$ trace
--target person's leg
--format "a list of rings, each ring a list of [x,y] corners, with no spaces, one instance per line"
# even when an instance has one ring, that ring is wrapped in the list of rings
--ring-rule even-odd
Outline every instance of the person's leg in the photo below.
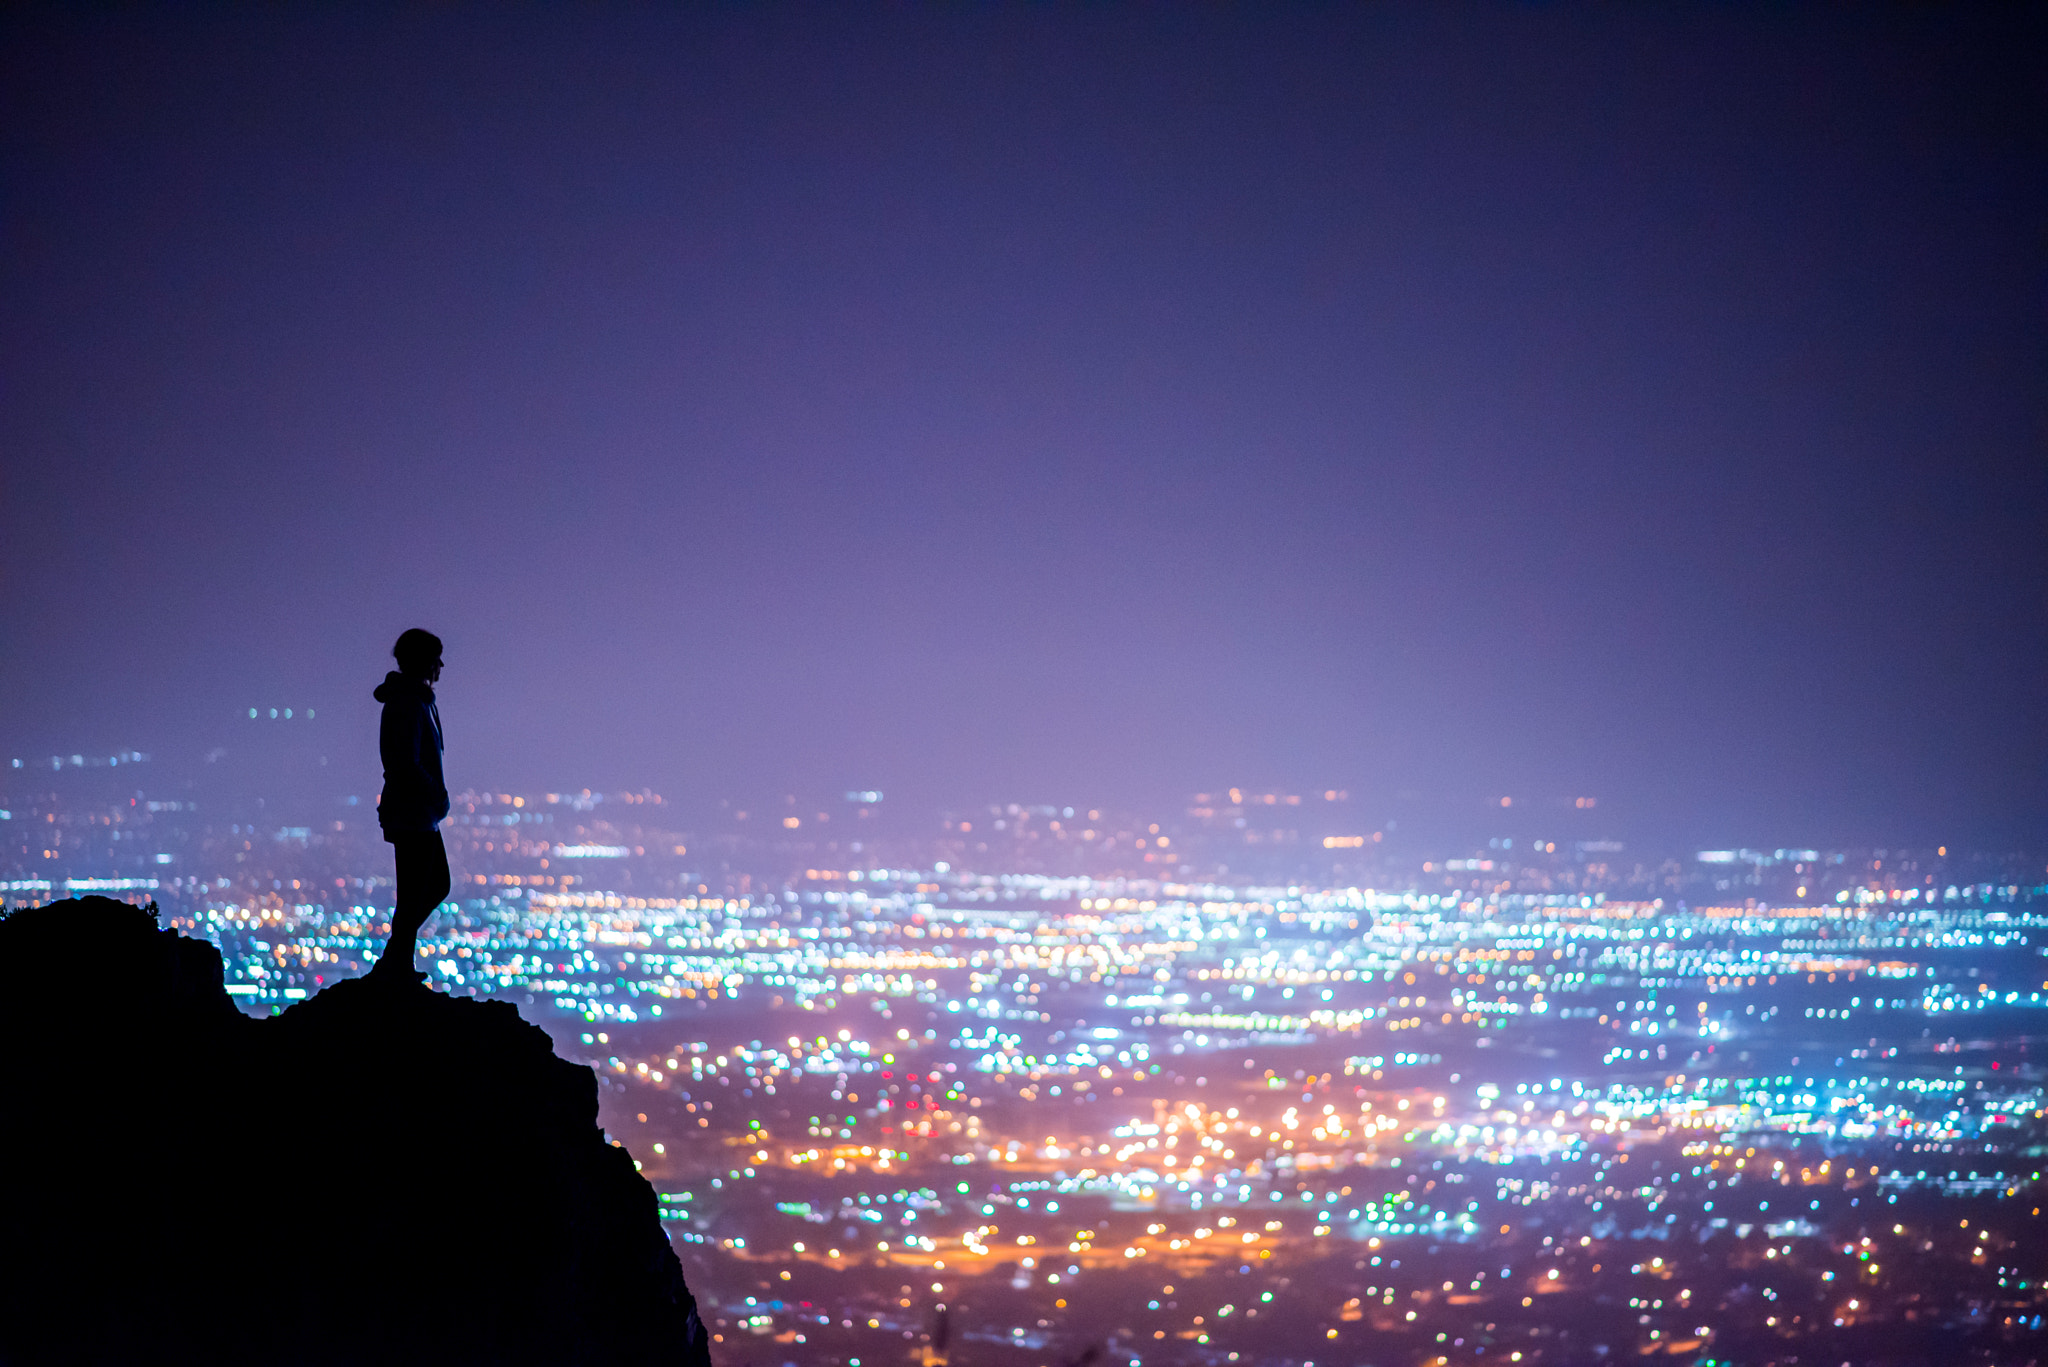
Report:
[[[451,890],[451,878],[443,838],[437,831],[401,835],[394,843],[397,888],[390,941],[377,966],[406,975],[412,973],[418,931]]]

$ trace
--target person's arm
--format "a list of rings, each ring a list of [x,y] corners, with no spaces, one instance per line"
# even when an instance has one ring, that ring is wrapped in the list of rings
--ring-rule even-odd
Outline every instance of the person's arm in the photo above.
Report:
[[[449,815],[450,802],[445,783],[443,764],[442,732],[437,708],[430,704],[420,710],[419,751],[428,816],[435,826]]]
[[[384,708],[380,726],[380,753],[384,770],[386,804],[398,802],[408,807],[420,805],[432,783],[421,755],[422,744],[431,743],[423,709],[416,702],[388,703]]]

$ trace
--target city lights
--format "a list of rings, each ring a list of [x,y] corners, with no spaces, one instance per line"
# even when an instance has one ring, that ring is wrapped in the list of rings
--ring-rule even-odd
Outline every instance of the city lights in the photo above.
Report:
[[[1820,885],[1787,901],[1649,896],[1593,872],[1617,852],[1499,839],[1481,853],[1413,861],[1405,886],[972,870],[954,861],[800,867],[786,877],[714,889],[679,861],[702,838],[649,823],[658,795],[464,794],[448,829],[459,889],[422,944],[436,990],[512,999],[598,1074],[605,1123],[659,1193],[662,1218],[698,1285],[720,1298],[719,1331],[817,1348],[870,1334],[930,1340],[943,1277],[949,1303],[1016,1303],[1027,1342],[1092,1337],[1142,1359],[1178,1342],[1248,1360],[1276,1330],[1309,1336],[1326,1356],[1399,1341],[1457,1356],[1519,1340],[1534,1355],[1557,1305],[1627,1305],[1609,1335],[1640,1351],[1788,1333],[1793,1322],[1872,1323],[1903,1304],[1880,1276],[1926,1277],[1932,1253],[1903,1235],[1945,1207],[1974,1212],[1957,1264],[2031,1322],[2040,1284],[2013,1243],[2038,1191],[2042,1080],[2014,1046],[2048,1002],[2031,960],[2041,931],[2039,887],[1945,877],[1807,850],[1705,852],[1695,859],[1699,888]],[[97,812],[13,801],[27,828],[58,826],[70,848],[126,830],[188,850],[175,877],[84,873],[10,879],[14,903],[91,890],[158,898],[165,923],[221,946],[234,1001],[273,1013],[369,966],[384,937],[390,896],[340,822],[208,824],[180,803],[140,800]],[[1074,846],[1200,857],[1204,816],[1270,804],[1196,799],[1192,834],[1089,812]],[[1068,834],[1067,810],[1008,807],[990,813],[1019,842]],[[1753,1301],[1729,1297],[1731,1268],[1781,1266]],[[1375,842],[1336,836],[1321,843],[1339,857]],[[1921,1289],[1930,1316],[1964,1309]]]

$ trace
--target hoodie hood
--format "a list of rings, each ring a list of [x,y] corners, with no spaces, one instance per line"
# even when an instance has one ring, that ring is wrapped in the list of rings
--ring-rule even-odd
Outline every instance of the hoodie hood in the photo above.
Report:
[[[405,699],[412,699],[425,704],[431,704],[436,700],[431,686],[395,670],[387,673],[386,679],[374,691],[373,697],[379,702],[385,704]]]

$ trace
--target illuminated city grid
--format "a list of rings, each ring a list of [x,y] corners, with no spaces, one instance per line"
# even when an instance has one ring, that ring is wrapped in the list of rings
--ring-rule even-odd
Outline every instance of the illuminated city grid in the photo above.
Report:
[[[1092,1347],[1136,1363],[1572,1361],[1655,1352],[1741,1362],[1815,1332],[1969,1331],[1994,1347],[2032,1341],[2042,1309],[2038,1197],[2044,1101],[2029,1049],[2045,1006],[2039,887],[1986,883],[1898,886],[1874,876],[1806,903],[1712,905],[1464,887],[1429,891],[971,871],[943,859],[915,868],[812,868],[744,894],[633,895],[604,885],[647,853],[647,837],[547,831],[519,804],[482,802],[454,841],[465,884],[428,939],[435,988],[518,1001],[604,1079],[603,1121],[647,1176],[724,1354],[747,1362],[1074,1361]],[[287,880],[260,894],[234,875],[10,881],[16,903],[68,889],[157,894],[169,923],[221,945],[236,998],[267,1013],[367,967],[386,930],[389,889],[375,876]],[[524,871],[492,867],[480,830]],[[221,848],[260,846],[232,823]],[[261,837],[303,845],[309,827]]]

